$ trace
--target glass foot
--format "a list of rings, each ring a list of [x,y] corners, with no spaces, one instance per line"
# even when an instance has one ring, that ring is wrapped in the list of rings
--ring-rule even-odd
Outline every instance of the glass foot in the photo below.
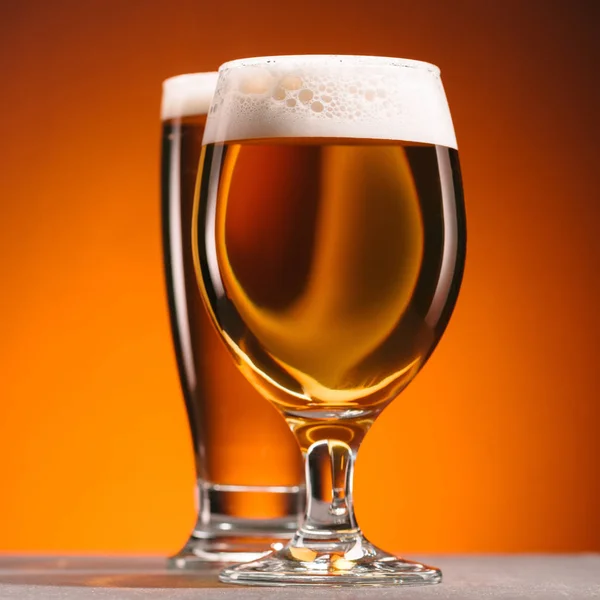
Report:
[[[192,537],[181,551],[168,559],[168,567],[176,569],[189,569],[193,570],[204,569],[206,564],[233,563],[252,561],[260,558],[272,551],[282,547],[286,540],[278,541],[271,537],[259,538],[237,538],[233,536],[228,538],[206,539],[199,539]]]
[[[255,561],[225,568],[218,577],[221,581],[227,583],[270,586],[285,585],[381,586],[434,584],[442,581],[442,575],[439,569],[399,558],[381,551],[363,538],[350,544],[331,544],[320,542],[309,546],[296,545],[297,540],[281,550],[275,551]]]
[[[182,550],[170,558],[168,564],[170,568],[181,569],[203,569],[206,563],[235,563],[255,560],[265,555],[270,551],[282,549],[293,536],[298,526],[298,519],[304,507],[304,486],[244,486],[220,485],[199,480],[200,502],[201,509],[195,529]],[[258,508],[263,508],[266,514],[253,517],[242,517],[241,514],[251,515]]]

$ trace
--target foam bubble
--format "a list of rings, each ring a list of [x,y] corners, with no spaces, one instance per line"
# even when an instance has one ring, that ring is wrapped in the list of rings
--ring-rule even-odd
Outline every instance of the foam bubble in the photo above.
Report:
[[[161,112],[162,120],[177,118],[188,116],[207,114],[212,100],[218,77],[218,72],[207,72],[181,75],[166,79],[163,83],[163,90]]]
[[[379,57],[313,55],[266,57],[239,60],[226,63],[219,68],[219,79],[205,129],[204,144],[236,140],[287,137],[336,137],[399,140],[443,145],[454,149],[457,145],[450,112],[437,66],[418,61]]]

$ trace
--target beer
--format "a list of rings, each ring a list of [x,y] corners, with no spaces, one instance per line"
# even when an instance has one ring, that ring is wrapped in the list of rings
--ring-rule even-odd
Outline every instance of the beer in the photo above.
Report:
[[[356,84],[347,84],[343,94],[317,76],[312,86],[299,76],[269,79],[261,72],[250,81],[236,81],[233,94],[217,99],[217,105],[232,118],[228,128],[207,132],[196,218],[197,265],[214,319],[247,378],[282,411],[294,428],[302,428],[305,420],[344,418],[360,422],[355,428],[348,422],[349,436],[364,428],[414,377],[434,349],[447,324],[458,293],[465,254],[464,216],[458,157],[452,133],[433,140],[425,121],[412,128],[400,122],[398,134],[377,126],[376,118],[366,126],[360,120],[360,111],[385,110],[376,99],[394,97],[384,88],[360,89],[357,110]],[[228,103],[242,105],[243,114],[269,112],[269,118],[241,120]],[[326,119],[321,118],[328,105],[337,105]],[[353,109],[344,122],[344,102]]]
[[[165,81],[162,116],[162,211],[164,259],[172,334],[182,390],[188,414],[195,454],[201,502],[197,535],[203,538],[219,535],[241,536],[261,535],[263,539],[251,551],[268,549],[270,535],[276,536],[294,529],[302,500],[301,486],[303,475],[301,453],[292,433],[275,409],[259,395],[237,370],[209,319],[201,298],[193,266],[191,236],[193,199],[206,117],[217,74],[198,74],[178,77]],[[218,549],[233,553],[240,549],[248,551],[251,545],[246,542],[238,549],[234,540],[226,547],[221,541]]]

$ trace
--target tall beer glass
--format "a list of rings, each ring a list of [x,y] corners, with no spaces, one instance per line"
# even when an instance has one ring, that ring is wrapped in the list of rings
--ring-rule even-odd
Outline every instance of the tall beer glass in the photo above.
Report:
[[[218,337],[203,305],[193,271],[191,237],[193,196],[206,117],[217,79],[217,73],[201,73],[178,76],[164,81],[162,104],[162,214],[165,269],[173,340],[183,395],[187,409],[196,459],[198,488],[198,521],[189,541],[171,564],[187,568],[201,561],[249,560],[258,557],[275,544],[290,538],[296,528],[304,500],[301,454],[293,435],[274,409],[265,402],[236,369]]]
[[[306,456],[307,515],[289,545],[253,562],[223,570],[222,581],[263,585],[294,583],[370,585],[436,583],[442,578],[438,569],[389,555],[366,540],[357,524],[352,505],[352,473],[357,450],[372,422],[421,370],[443,334],[457,298],[465,255],[465,222],[455,134],[438,67],[417,61],[376,57],[336,56],[289,56],[241,60],[222,65],[204,136],[200,184],[193,217],[193,241],[196,273],[212,319],[241,371],[284,416]],[[393,470],[409,482],[411,469],[430,468],[415,461],[387,466],[390,456],[381,457],[388,477]],[[395,510],[384,489],[379,490],[383,515]]]

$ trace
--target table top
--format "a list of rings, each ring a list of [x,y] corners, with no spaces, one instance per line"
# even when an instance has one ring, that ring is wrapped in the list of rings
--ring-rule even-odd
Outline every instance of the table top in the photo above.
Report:
[[[42,557],[0,556],[0,600],[139,600],[144,599],[251,600],[319,598],[339,597],[345,600],[401,600],[542,599],[581,599],[600,598],[600,554],[582,554],[556,555],[482,555],[409,557],[442,568],[444,579],[443,584],[414,587],[399,586],[380,588],[285,587],[261,588],[223,585],[216,579],[219,567],[209,565],[186,571],[167,569],[165,559],[157,558]]]

